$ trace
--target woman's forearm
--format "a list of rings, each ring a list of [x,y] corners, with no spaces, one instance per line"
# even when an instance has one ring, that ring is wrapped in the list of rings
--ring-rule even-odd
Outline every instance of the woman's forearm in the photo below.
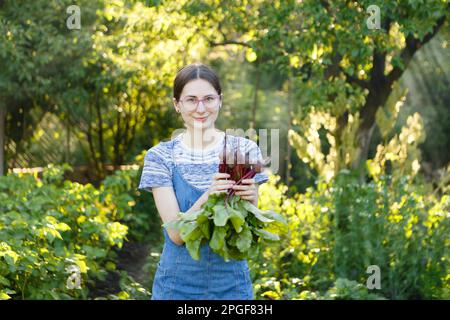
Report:
[[[186,213],[194,212],[195,211],[200,210],[202,205],[208,200],[209,195],[209,191],[206,191],[201,195],[193,205]]]
[[[192,207],[185,212],[185,214],[199,210],[200,210],[202,205],[207,201],[209,194],[208,190],[204,193],[203,193],[201,197],[194,203]],[[170,238],[175,244],[180,245],[180,246],[184,244],[184,242],[181,238],[180,233],[174,230],[167,230]]]

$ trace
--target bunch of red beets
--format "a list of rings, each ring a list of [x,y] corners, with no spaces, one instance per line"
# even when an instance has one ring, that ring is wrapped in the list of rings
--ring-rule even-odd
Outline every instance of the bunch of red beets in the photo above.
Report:
[[[238,139],[237,147],[233,148],[235,150],[227,150],[227,135],[225,135],[224,147],[222,153],[218,156],[220,157],[219,172],[229,174],[231,180],[236,181],[236,185],[242,185],[242,181],[245,179],[252,179],[257,173],[261,172],[263,168],[270,160],[268,159],[264,161],[256,161],[256,163],[250,163],[250,154],[248,150],[244,155],[241,151],[239,145],[239,141]],[[228,202],[234,194],[235,190],[230,188],[228,191],[225,203],[228,204]]]

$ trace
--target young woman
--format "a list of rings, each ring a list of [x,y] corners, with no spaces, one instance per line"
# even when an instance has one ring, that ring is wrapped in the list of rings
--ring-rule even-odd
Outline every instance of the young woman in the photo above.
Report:
[[[197,211],[211,194],[225,192],[230,188],[236,189],[236,194],[256,205],[258,201],[258,185],[268,180],[266,173],[259,173],[252,179],[243,180],[243,186],[234,185],[236,181],[231,181],[228,174],[218,173],[219,155],[226,140],[228,151],[238,146],[242,152],[250,151],[251,160],[262,160],[260,149],[256,143],[246,138],[229,135],[224,140],[225,132],[216,129],[214,125],[222,105],[222,92],[218,76],[206,65],[197,63],[186,66],[179,71],[174,81],[173,92],[173,101],[176,112],[180,114],[186,126],[185,132],[168,141],[159,143],[148,150],[145,156],[144,165],[139,188],[153,193],[157,209],[164,223],[177,219],[177,213]],[[153,282],[152,299],[184,300],[199,299],[228,299],[232,300],[253,299],[253,293],[247,260],[231,260],[227,262],[220,256],[212,252],[208,244],[202,245],[200,261],[191,258],[179,234],[172,229],[163,229],[165,240],[164,246]]]

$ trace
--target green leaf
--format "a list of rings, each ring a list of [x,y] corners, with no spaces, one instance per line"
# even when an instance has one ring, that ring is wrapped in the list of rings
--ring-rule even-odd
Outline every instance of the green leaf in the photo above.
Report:
[[[239,235],[238,233],[233,233],[232,235],[227,238],[227,242],[229,246],[231,246],[236,247],[236,243],[238,239]]]
[[[208,216],[205,214],[201,214],[203,215],[199,215],[197,218],[197,220],[196,220],[198,225],[208,222],[209,220]]]
[[[273,211],[268,210],[263,212],[264,216],[268,218],[278,222],[286,226],[288,225],[287,221],[284,216]]]
[[[0,300],[6,300],[11,299],[11,297],[3,291],[0,291]]]
[[[199,260],[200,258],[200,253],[201,243],[203,238],[200,237],[192,241],[188,241],[186,244],[186,247],[191,257],[195,260]]]
[[[212,236],[209,244],[212,249],[218,251],[222,249],[225,243],[226,230],[224,227],[216,226],[214,229],[213,234]]]
[[[229,247],[228,250],[228,254],[230,258],[237,260],[241,260],[246,258],[246,254],[242,253],[235,247]]]
[[[4,285],[5,286],[10,286],[10,281],[6,278],[0,275],[0,284]]]
[[[229,217],[229,215],[225,207],[221,204],[218,204],[213,207],[214,212],[214,224],[217,226],[225,226]]]
[[[182,239],[182,240],[186,242],[189,241],[190,234],[196,230],[197,228],[197,227],[196,223],[184,223],[181,228],[180,231],[180,236]]]
[[[229,217],[230,220],[236,232],[240,233],[245,222],[245,219],[241,212],[235,209],[231,208],[229,208],[229,209],[231,213]]]
[[[236,247],[238,248],[240,252],[245,252],[251,247],[252,241],[253,238],[252,233],[249,228],[244,228],[240,234],[236,243]]]
[[[259,209],[249,202],[247,201],[243,201],[242,204],[243,206],[246,210],[251,212],[256,218],[262,222],[273,222],[273,220],[264,216],[264,212]]]
[[[195,228],[187,234],[186,233],[182,239],[187,243],[190,241],[196,240],[197,239],[201,237],[202,237],[202,232],[200,228],[194,224]]]
[[[189,221],[193,221],[197,219],[202,213],[203,215],[204,210],[202,209],[199,210],[187,213],[180,213],[182,220]]]
[[[170,221],[166,223],[165,222],[162,226],[167,229],[180,230],[182,230],[181,229],[185,223],[185,221],[177,219],[177,220]]]
[[[209,219],[206,219],[206,221],[199,224],[199,228],[202,232],[204,236],[208,239],[210,239],[211,238],[210,225]]]
[[[259,246],[258,242],[253,242],[249,250],[248,251],[248,255],[252,257],[257,257],[259,255],[260,249],[260,244]]]
[[[254,232],[262,238],[268,240],[273,241],[277,241],[279,240],[279,236],[275,234],[274,234],[262,229],[258,229],[260,230],[254,230]]]

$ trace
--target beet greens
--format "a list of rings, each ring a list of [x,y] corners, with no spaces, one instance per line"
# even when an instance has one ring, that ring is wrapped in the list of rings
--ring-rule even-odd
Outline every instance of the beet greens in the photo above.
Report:
[[[214,252],[221,256],[227,261],[231,259],[241,260],[257,254],[266,241],[279,241],[278,233],[286,230],[287,224],[283,216],[272,211],[262,211],[248,201],[234,194],[235,189],[229,189],[227,193],[211,194],[200,210],[186,214],[180,212],[178,220],[164,224],[163,227],[175,229],[179,232],[192,258],[196,260],[200,259],[200,249],[202,245],[208,244]],[[219,172],[230,174],[230,179],[235,180],[237,185],[242,184],[242,180],[253,178],[262,168],[265,163],[250,164],[248,151],[244,156],[238,147],[231,151],[227,149],[226,134],[224,148],[220,157]],[[273,231],[277,231],[277,233],[268,232]]]

